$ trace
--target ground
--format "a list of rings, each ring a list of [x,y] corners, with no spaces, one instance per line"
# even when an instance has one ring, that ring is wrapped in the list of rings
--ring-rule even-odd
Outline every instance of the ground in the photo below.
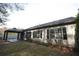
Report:
[[[7,42],[6,44],[0,44],[0,56],[57,56],[70,55],[74,55],[71,53],[62,53],[62,51],[57,51],[56,49],[43,45],[38,44],[36,43],[24,41],[17,41],[19,42],[11,43]]]

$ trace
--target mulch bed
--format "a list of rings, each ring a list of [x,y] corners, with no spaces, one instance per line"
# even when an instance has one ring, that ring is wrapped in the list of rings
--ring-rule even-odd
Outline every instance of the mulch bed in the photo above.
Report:
[[[4,40],[0,40],[0,45],[7,44],[11,43],[9,42]]]

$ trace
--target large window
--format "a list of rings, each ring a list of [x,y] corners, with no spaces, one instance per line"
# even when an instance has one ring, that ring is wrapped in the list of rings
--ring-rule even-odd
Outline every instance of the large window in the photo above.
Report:
[[[62,39],[62,33],[61,28],[57,28],[55,29],[50,29],[49,33],[50,31],[50,39]]]
[[[50,39],[62,39],[66,40],[67,38],[67,36],[66,27],[62,27],[60,28],[56,28],[48,30],[47,31],[47,38]]]
[[[33,34],[33,38],[42,38],[42,30],[36,30],[38,31],[34,31]]]

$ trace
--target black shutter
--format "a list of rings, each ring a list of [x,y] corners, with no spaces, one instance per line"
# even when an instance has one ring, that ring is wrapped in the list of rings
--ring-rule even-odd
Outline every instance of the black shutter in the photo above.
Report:
[[[42,37],[42,31],[41,29],[40,33],[41,39]]]
[[[63,27],[63,39],[66,40],[67,40],[67,34],[66,27]]]
[[[49,39],[49,30],[47,30],[47,39]]]

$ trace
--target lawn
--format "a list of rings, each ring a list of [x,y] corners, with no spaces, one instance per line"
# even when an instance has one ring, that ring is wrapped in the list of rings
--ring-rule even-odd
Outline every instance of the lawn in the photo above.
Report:
[[[68,55],[73,55],[71,54],[65,54],[58,52],[54,49],[47,46],[42,45],[31,42],[23,41],[17,41],[19,42],[5,44],[1,44],[0,47],[0,56],[55,56]]]

